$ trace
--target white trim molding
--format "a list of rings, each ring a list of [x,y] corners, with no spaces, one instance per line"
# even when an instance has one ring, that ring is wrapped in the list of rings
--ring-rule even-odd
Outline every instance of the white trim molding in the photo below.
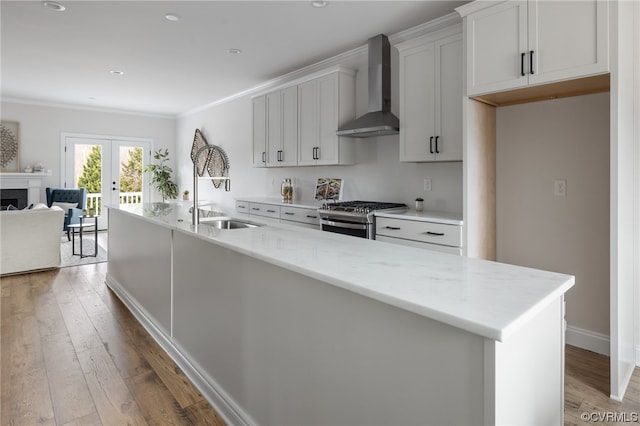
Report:
[[[568,325],[566,332],[566,344],[574,346],[607,356],[610,356],[610,340],[609,336],[599,333],[577,327]]]

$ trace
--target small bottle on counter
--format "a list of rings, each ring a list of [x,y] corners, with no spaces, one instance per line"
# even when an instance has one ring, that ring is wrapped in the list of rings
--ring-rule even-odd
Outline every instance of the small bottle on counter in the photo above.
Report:
[[[421,198],[416,198],[415,203],[415,210],[419,212],[423,211],[423,201],[425,201]]]
[[[282,183],[281,186],[281,191],[282,201],[285,202],[291,202],[293,198],[293,186],[291,178],[285,178]]]

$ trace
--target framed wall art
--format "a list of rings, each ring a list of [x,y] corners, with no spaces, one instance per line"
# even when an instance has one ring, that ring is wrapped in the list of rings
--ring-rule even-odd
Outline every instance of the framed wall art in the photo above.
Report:
[[[343,184],[342,179],[336,178],[317,178],[316,188],[315,193],[315,200],[339,200],[342,198],[342,194]]]
[[[20,136],[19,127],[19,122],[13,121],[0,121],[0,172],[20,172],[19,157]]]

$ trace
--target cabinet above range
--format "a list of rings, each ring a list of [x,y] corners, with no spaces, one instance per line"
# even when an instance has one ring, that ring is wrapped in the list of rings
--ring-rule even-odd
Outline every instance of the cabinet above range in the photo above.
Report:
[[[336,66],[309,76],[264,94],[252,98],[253,130],[253,159],[252,163],[254,167],[271,167],[354,164],[355,157],[353,140],[335,135],[339,126],[355,117],[355,71]]]

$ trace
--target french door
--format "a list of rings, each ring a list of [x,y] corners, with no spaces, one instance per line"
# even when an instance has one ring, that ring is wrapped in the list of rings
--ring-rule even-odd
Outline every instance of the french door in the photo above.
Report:
[[[61,140],[63,146],[61,182],[62,186],[68,188],[83,187],[87,189],[87,200],[85,209],[99,215],[98,226],[101,230],[107,229],[108,223],[104,206],[112,204],[126,204],[148,202],[149,198],[148,178],[142,171],[145,166],[149,164],[152,140],[129,138],[115,138],[100,136],[67,134],[63,134]]]

